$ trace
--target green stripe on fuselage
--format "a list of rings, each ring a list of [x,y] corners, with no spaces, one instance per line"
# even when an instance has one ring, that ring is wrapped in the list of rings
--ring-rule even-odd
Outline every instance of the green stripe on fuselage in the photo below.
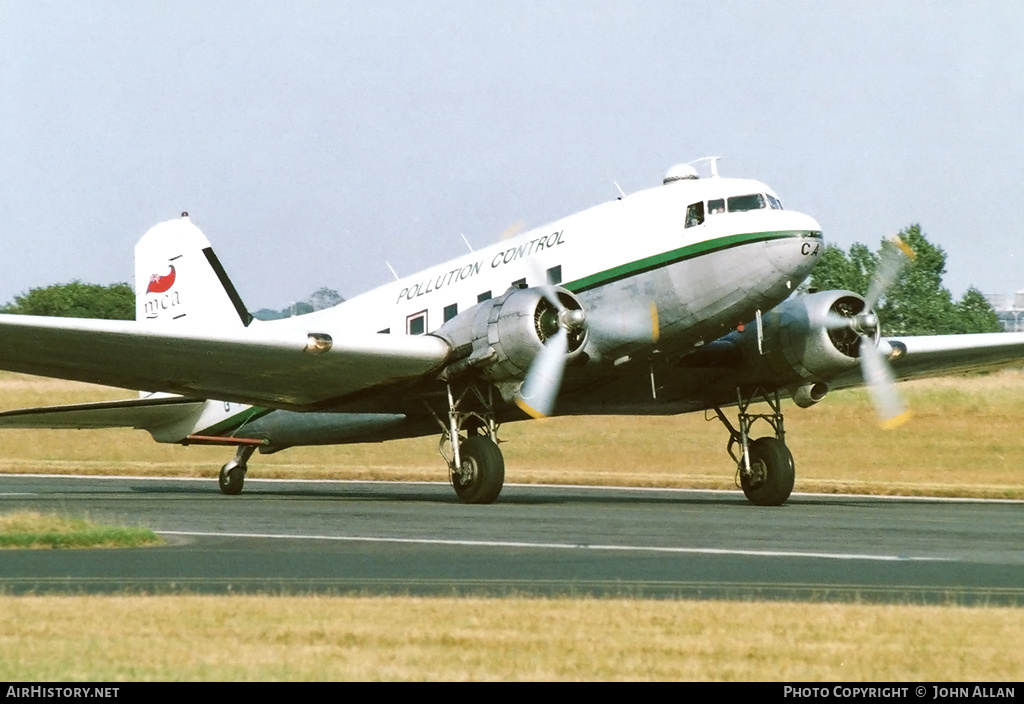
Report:
[[[773,240],[816,235],[810,230],[786,230],[739,234],[704,241],[608,269],[562,285],[568,290],[578,293],[636,275],[674,264],[685,260],[746,244]],[[815,233],[819,238],[821,233]]]

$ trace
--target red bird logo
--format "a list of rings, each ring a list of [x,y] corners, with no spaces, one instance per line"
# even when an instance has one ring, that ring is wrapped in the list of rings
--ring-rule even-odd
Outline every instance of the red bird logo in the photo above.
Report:
[[[147,293],[163,293],[169,290],[174,284],[176,275],[174,266],[170,264],[170,272],[166,275],[162,276],[156,275],[152,275],[147,289]]]

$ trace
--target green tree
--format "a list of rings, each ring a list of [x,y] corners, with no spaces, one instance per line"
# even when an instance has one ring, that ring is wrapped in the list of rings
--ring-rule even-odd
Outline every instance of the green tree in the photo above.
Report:
[[[87,284],[77,280],[66,284],[57,284],[46,287],[32,289],[27,293],[15,297],[14,301],[0,308],[0,312],[14,314],[63,317],[116,319],[130,320],[135,318],[135,294],[130,285],[126,283],[117,283],[106,286],[95,284]]]
[[[994,311],[977,289],[970,288],[956,304],[949,291],[942,284],[942,277],[946,272],[946,254],[942,248],[929,242],[921,231],[920,226],[915,224],[902,231],[900,235],[916,255],[904,268],[899,278],[885,293],[879,302],[878,311],[885,334],[904,335],[946,334],[974,332],[995,332],[1001,329]],[[811,277],[811,287],[821,290],[837,288],[851,290],[865,296],[877,265],[879,254],[871,252],[865,245],[858,243],[852,246],[848,255],[841,249],[831,245],[827,247]],[[886,245],[884,239],[878,251]]]
[[[978,289],[972,286],[965,293],[961,300],[956,304],[963,327],[961,331],[965,333],[974,332],[1002,332],[1002,327],[998,317],[986,298]]]
[[[849,257],[841,248],[831,244],[827,245],[811,277],[811,287],[821,290],[842,289],[849,290],[863,294],[866,290],[875,265],[873,256],[865,245],[857,243],[852,246]]]
[[[307,300],[296,302],[286,308],[279,310],[261,309],[254,312],[253,316],[258,319],[266,321],[287,318],[306,314],[338,305],[346,300],[336,290],[325,287],[321,287],[311,294]]]
[[[900,232],[899,236],[915,252],[915,257],[904,269],[901,275],[883,296],[878,312],[887,334],[915,335],[953,333],[962,332],[962,325],[950,293],[942,284],[942,277],[945,273],[946,254],[942,248],[927,241],[916,224]]]
[[[309,297],[308,301],[314,310],[321,310],[338,305],[346,300],[336,290],[325,287],[320,287]]]

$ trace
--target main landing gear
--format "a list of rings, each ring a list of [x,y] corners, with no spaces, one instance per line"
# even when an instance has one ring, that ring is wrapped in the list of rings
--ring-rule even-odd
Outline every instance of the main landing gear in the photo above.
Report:
[[[504,479],[504,461],[498,442],[493,400],[493,390],[489,386],[485,395],[475,385],[469,387],[456,397],[448,384],[447,389],[447,423],[431,410],[442,431],[439,447],[439,451],[449,467],[450,479],[457,495],[464,503],[477,504],[486,504],[494,502],[502,490]],[[473,400],[478,401],[473,406],[476,410],[468,408]],[[471,391],[474,398],[466,399]]]
[[[717,416],[730,432],[730,437],[727,450],[737,465],[737,482],[750,502],[762,506],[778,506],[783,504],[791,494],[795,479],[795,466],[793,458],[784,441],[785,437],[783,418],[778,392],[767,392],[760,388],[754,388],[746,397],[741,389],[737,390],[739,430],[733,426],[719,407],[714,407]],[[768,423],[774,431],[774,437],[768,436],[750,440],[750,428],[758,419]],[[770,412],[762,414],[749,413],[750,404],[764,400],[769,406]],[[739,445],[740,455],[736,453],[735,447]]]
[[[247,461],[257,448],[253,445],[242,445],[237,448],[236,456],[222,467],[219,476],[219,487],[221,492],[227,495],[238,495],[242,490],[247,469]]]

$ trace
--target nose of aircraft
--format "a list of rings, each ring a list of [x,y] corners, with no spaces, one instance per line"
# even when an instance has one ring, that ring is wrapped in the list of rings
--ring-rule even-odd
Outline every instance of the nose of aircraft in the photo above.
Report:
[[[793,287],[809,275],[823,252],[824,244],[819,223],[811,216],[794,211],[782,211],[777,213],[778,219],[777,230],[792,234],[780,242],[781,246],[769,248],[769,257],[778,271],[793,278]]]

